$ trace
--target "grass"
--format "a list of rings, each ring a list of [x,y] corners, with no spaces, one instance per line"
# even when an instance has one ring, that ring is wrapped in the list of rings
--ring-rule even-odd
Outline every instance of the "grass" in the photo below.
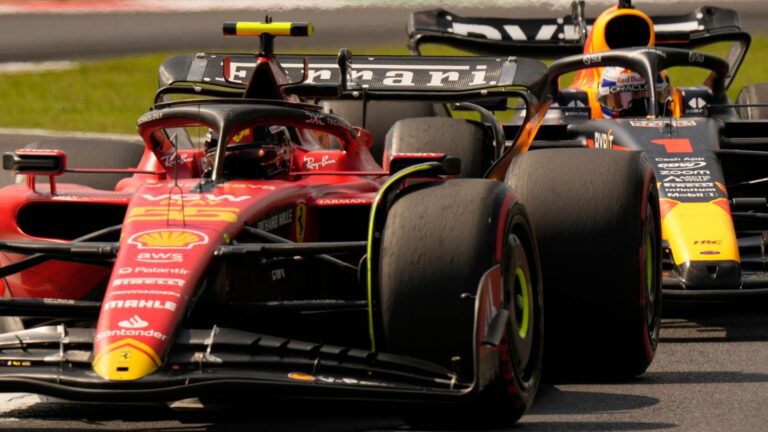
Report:
[[[21,128],[37,128],[66,131],[84,131],[133,134],[136,130],[135,122],[138,117],[149,109],[157,84],[157,69],[160,63],[172,54],[166,53],[81,63],[77,69],[30,74],[0,74],[0,127]],[[729,92],[730,98],[735,99],[740,88],[746,84],[768,81],[768,69],[764,65],[768,64],[768,37],[754,37],[751,49]],[[694,74],[672,71],[671,76],[673,84],[696,84],[701,82],[703,74]],[[368,50],[366,54],[407,54],[405,47],[384,47],[376,50]],[[724,54],[723,47],[714,47],[713,52]],[[443,50],[442,54],[454,53]]]

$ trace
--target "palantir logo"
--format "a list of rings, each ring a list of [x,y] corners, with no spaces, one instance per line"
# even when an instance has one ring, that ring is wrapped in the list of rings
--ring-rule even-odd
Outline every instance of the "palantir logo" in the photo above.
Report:
[[[124,328],[132,329],[143,328],[148,327],[149,323],[141,319],[138,315],[135,315],[127,320],[120,321],[118,324],[119,327]]]

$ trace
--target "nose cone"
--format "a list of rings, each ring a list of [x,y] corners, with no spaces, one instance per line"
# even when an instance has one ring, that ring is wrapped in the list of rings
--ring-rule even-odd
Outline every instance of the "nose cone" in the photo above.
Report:
[[[148,346],[140,342],[133,339],[124,339],[110,345],[99,354],[93,361],[93,369],[97,374],[105,379],[113,381],[121,381],[136,380],[149,375],[159,368],[161,361],[154,351]]]

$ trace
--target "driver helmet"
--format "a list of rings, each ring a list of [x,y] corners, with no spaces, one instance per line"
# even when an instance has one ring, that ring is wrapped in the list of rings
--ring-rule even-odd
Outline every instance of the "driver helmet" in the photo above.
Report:
[[[224,160],[224,177],[231,179],[257,179],[270,178],[284,171],[288,170],[290,157],[290,147],[291,141],[288,129],[284,126],[259,126],[261,127],[243,129],[232,138],[225,148],[226,154]],[[206,151],[210,158],[214,157],[216,148],[217,138],[214,132],[210,140],[206,139]],[[213,161],[208,162],[212,167]]]
[[[631,117],[646,116],[649,111],[648,105],[650,98],[650,89],[645,80],[641,75],[628,69],[617,67],[605,67],[602,72],[598,91],[598,99],[603,114],[609,118]],[[670,95],[670,87],[664,78],[658,73],[656,81],[656,101],[662,108]],[[659,113],[663,113],[663,109],[659,109]]]

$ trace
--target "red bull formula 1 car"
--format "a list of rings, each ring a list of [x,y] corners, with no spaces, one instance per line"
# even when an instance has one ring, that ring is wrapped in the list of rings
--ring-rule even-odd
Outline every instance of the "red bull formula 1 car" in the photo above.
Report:
[[[0,336],[0,390],[44,393],[69,399],[97,401],[175,400],[185,398],[256,397],[353,398],[418,404],[410,418],[415,421],[512,422],[531,404],[541,375],[545,316],[537,240],[516,187],[532,192],[552,211],[536,223],[540,238],[575,253],[560,265],[580,285],[561,302],[588,297],[590,306],[580,312],[611,323],[580,339],[583,350],[559,361],[562,370],[587,371],[604,376],[632,376],[644,372],[653,358],[659,330],[659,224],[655,181],[649,165],[639,154],[597,153],[577,149],[553,150],[559,172],[531,183],[526,179],[543,175],[540,167],[517,162],[517,151],[528,147],[546,112],[546,66],[535,60],[505,57],[354,57],[345,49],[336,56],[274,56],[272,47],[274,35],[308,35],[311,25],[292,23],[229,23],[224,33],[261,36],[259,55],[200,54],[170,58],[161,67],[156,106],[137,121],[145,146],[138,165],[107,169],[70,168],[66,152],[43,144],[5,154],[2,163],[24,180],[0,190],[3,332]],[[369,132],[304,101],[312,99],[478,101],[488,97],[515,98],[530,108],[510,149],[495,121],[486,124],[449,118],[404,119],[392,128],[380,167],[369,151],[373,138]],[[118,173],[126,177],[108,188],[87,179]],[[551,315],[547,326],[573,328],[575,324]],[[621,247],[605,249],[602,234],[621,241]],[[554,201],[549,196],[564,188],[572,191]]]
[[[748,50],[751,37],[740,29],[736,11],[704,6],[687,15],[650,17],[624,0],[595,19],[584,18],[584,2],[574,2],[572,15],[557,19],[462,18],[443,10],[414,13],[409,26],[411,45],[416,53],[424,42],[445,43],[483,52],[517,55],[527,54],[558,59],[550,67],[551,82],[565,72],[579,71],[569,88],[551,87],[555,102],[532,147],[568,146],[643,152],[651,161],[659,184],[662,224],[665,297],[674,298],[716,298],[768,294],[768,280],[765,276],[766,206],[768,195],[763,159],[768,153],[768,124],[764,106],[768,99],[765,84],[743,87],[735,105],[725,95]],[[693,68],[706,71],[703,84],[692,86],[675,86],[666,69],[685,68],[674,77],[684,78]],[[692,50],[716,43],[731,46],[724,58]]]

